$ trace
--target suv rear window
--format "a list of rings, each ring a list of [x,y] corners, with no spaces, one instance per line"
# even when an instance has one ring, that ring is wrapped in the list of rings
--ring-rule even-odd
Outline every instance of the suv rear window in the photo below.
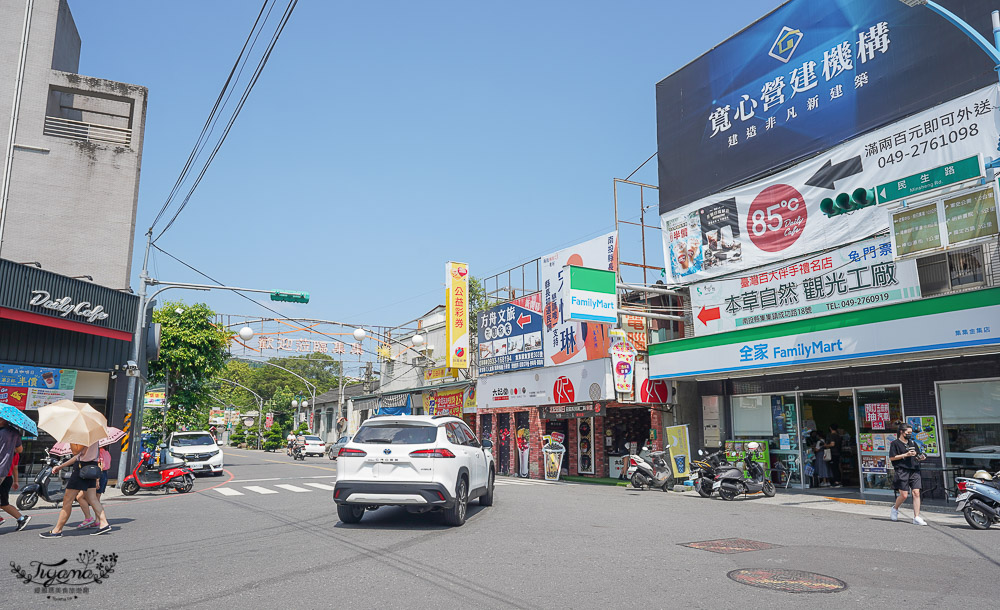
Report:
[[[304,439],[310,441],[317,441],[322,442],[321,438],[317,436],[305,436]]]
[[[358,443],[407,444],[427,444],[435,442],[437,435],[437,426],[405,424],[394,423],[381,425],[375,424],[362,426],[352,441]]]
[[[211,436],[207,434],[187,434],[185,435],[178,435],[174,436],[171,442],[172,446],[179,447],[207,445],[214,445],[215,442]]]

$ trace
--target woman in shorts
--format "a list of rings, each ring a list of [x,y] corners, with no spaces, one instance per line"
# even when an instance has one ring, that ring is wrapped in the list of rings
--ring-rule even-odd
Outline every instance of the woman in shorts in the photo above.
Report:
[[[99,451],[98,463],[101,469],[101,475],[97,482],[96,494],[99,501],[106,490],[108,477],[108,472],[111,466],[111,458],[110,454],[105,448],[101,447]],[[91,516],[90,505],[84,493],[78,499],[80,506],[85,518],[85,520],[75,527],[78,529],[95,528],[99,526],[98,520]]]
[[[39,533],[41,538],[62,538],[62,531],[71,514],[73,502],[83,496],[93,509],[99,521],[99,528],[90,534],[97,535],[109,533],[112,529],[107,520],[104,508],[97,496],[96,489],[98,481],[94,479],[86,479],[81,476],[81,471],[84,466],[98,464],[99,456],[99,446],[96,442],[88,447],[76,444],[70,444],[74,456],[62,464],[53,467],[53,475],[65,467],[72,467],[72,474],[66,486],[61,510],[55,527],[50,531]]]

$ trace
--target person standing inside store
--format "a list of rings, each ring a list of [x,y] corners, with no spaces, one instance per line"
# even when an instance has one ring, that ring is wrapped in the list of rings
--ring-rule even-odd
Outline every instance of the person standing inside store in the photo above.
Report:
[[[17,508],[10,504],[9,497],[10,491],[18,489],[17,480],[17,456],[22,452],[21,434],[20,430],[3,419],[0,419],[0,509],[12,516],[15,520],[16,532],[24,529],[31,517],[21,514]]]
[[[99,454],[99,444],[95,443],[89,446],[70,444],[74,456],[65,462],[54,467],[52,473],[56,474],[61,468],[73,466],[72,475],[67,483],[63,498],[62,507],[55,526],[52,530],[40,533],[41,538],[62,538],[62,531],[72,512],[73,503],[81,495],[85,497],[88,504],[92,507],[99,522],[99,527],[89,535],[99,535],[111,532],[112,528],[107,519],[105,511],[97,496],[96,491],[97,480],[81,477],[81,471],[84,465],[98,464]]]
[[[927,522],[920,516],[920,500],[921,478],[919,462],[926,459],[926,455],[920,452],[912,438],[912,426],[904,423],[899,426],[896,439],[889,446],[889,458],[894,468],[894,487],[899,494],[890,512],[891,521],[898,521],[898,509],[906,500],[911,492],[913,496],[913,509],[914,513],[913,524],[926,526]]]
[[[842,439],[839,433],[837,424],[831,424],[829,433],[826,439],[826,448],[830,450],[831,459],[828,463],[829,467],[830,480],[833,487],[842,487],[841,459],[842,451]]]

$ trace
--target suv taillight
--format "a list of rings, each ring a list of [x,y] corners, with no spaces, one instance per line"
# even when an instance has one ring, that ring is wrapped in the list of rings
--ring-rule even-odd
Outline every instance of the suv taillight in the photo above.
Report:
[[[366,456],[366,452],[362,450],[352,448],[342,447],[338,453],[338,457],[362,457]]]
[[[440,448],[438,449],[425,449],[413,451],[408,455],[411,457],[438,458],[453,458],[457,456],[446,448]]]

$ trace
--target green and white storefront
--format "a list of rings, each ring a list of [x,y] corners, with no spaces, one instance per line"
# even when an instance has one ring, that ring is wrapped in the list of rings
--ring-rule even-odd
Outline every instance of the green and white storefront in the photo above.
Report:
[[[808,319],[650,345],[650,378],[697,382],[697,396],[690,392],[687,399],[701,401],[697,413],[719,413],[722,438],[735,443],[751,440],[767,440],[776,482],[793,487],[805,487],[817,481],[802,474],[813,459],[806,442],[808,430],[820,429],[825,434],[834,423],[848,436],[838,463],[845,486],[869,494],[891,494],[892,469],[885,457],[895,428],[901,420],[916,424],[929,459],[924,463],[925,495],[941,498],[956,474],[972,468],[1000,469],[1000,288],[993,288]]]

